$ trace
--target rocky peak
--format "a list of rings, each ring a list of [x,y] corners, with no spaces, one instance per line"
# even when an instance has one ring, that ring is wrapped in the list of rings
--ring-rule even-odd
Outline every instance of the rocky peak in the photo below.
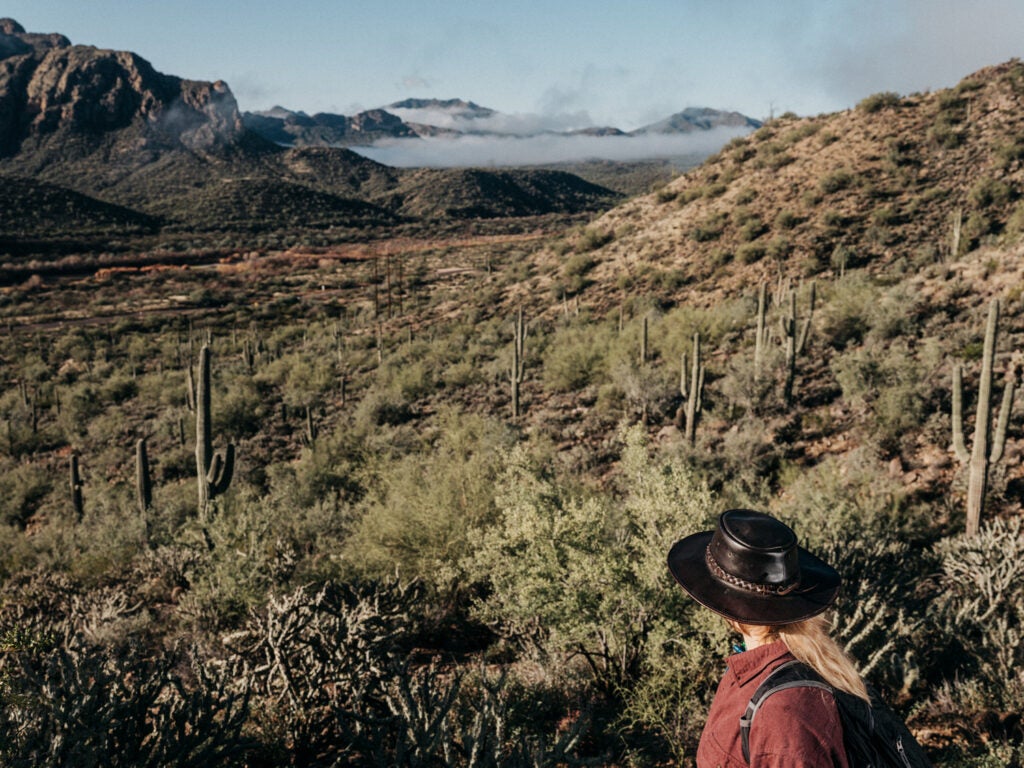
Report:
[[[45,51],[54,48],[62,48],[71,46],[69,39],[59,34],[30,34],[17,22],[10,18],[0,18],[0,60],[12,57]]]
[[[0,26],[0,155],[16,153],[26,139],[42,140],[62,132],[95,136],[136,126],[145,142],[166,147],[181,145],[194,149],[207,149],[236,140],[243,129],[235,100],[226,83],[191,81],[157,72],[146,60],[134,53],[72,45],[61,35],[27,35],[15,21],[5,18]]]

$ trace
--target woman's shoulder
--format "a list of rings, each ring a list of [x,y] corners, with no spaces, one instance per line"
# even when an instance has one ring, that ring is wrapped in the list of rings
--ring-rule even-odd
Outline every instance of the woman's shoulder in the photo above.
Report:
[[[823,764],[846,764],[838,762],[844,754],[842,726],[836,702],[831,691],[809,686],[794,686],[777,691],[763,701],[750,730],[751,754],[795,756],[821,759]]]

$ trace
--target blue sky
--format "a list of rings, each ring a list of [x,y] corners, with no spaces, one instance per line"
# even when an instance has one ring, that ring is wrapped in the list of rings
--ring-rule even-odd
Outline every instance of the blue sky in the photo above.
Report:
[[[296,110],[352,113],[410,97],[465,98],[509,114],[536,115],[574,125],[611,125],[630,130],[694,105],[735,110],[757,118],[789,110],[805,115],[846,109],[868,94],[884,90],[904,93],[947,87],[978,68],[1024,54],[1024,0],[665,0],[604,3],[587,0],[450,1],[420,0],[274,0],[178,0],[158,3],[140,0],[2,0],[0,15],[12,17],[32,32],[62,32],[75,43],[136,51],[161,71],[195,79],[226,79],[244,110],[259,110],[278,104]]]

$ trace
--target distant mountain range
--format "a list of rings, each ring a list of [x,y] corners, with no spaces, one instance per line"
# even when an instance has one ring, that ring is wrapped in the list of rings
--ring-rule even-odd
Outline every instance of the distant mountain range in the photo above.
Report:
[[[462,99],[408,99],[350,116],[327,113],[308,114],[278,106],[266,111],[242,113],[244,126],[274,143],[295,146],[336,146],[359,147],[371,146],[380,140],[475,136],[527,138],[540,135],[563,136],[614,136],[619,137],[684,134],[721,128],[753,130],[761,126],[760,122],[736,112],[729,112],[703,107],[686,109],[655,123],[628,132],[611,126],[597,126],[563,130],[550,129],[535,124],[536,120],[524,121]]]
[[[436,219],[496,218],[583,213],[603,209],[620,199],[620,194],[561,169],[496,169],[391,167],[344,148],[369,146],[382,139],[419,141],[435,137],[559,135],[628,136],[615,128],[587,128],[582,131],[552,132],[468,101],[410,99],[350,116],[294,112],[280,107],[260,113],[242,113],[225,82],[194,81],[160,73],[136,53],[76,45],[61,34],[31,34],[11,18],[0,23],[0,235],[34,236],[62,231],[156,231],[170,227],[178,231],[265,231],[283,228],[362,228]],[[702,132],[722,125],[749,131],[759,124],[741,115],[701,109],[687,111],[631,134]]]

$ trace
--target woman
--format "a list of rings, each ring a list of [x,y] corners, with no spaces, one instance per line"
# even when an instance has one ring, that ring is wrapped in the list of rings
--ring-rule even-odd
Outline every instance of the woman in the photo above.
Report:
[[[848,768],[839,713],[831,691],[799,684],[766,697],[749,727],[749,763],[744,757],[741,721],[758,686],[779,666],[797,660],[809,665],[828,685],[869,702],[869,693],[851,661],[827,633],[828,622],[821,614],[834,603],[841,579],[832,567],[799,546],[791,528],[764,513],[738,509],[722,513],[715,530],[694,534],[674,544],[667,561],[674,578],[698,602],[724,617],[732,628],[743,636],[743,645],[728,660],[728,668],[714,697],[697,752],[697,768],[726,768],[750,765],[754,768]]]

